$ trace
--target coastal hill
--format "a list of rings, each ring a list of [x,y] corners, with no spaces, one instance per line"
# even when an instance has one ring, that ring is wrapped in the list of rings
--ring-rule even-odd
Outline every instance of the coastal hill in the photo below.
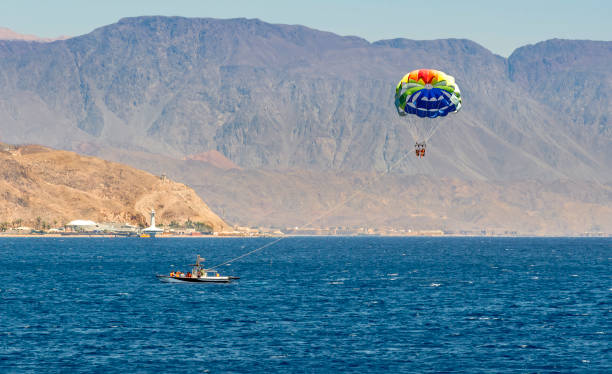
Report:
[[[116,222],[147,226],[151,209],[156,209],[157,224],[167,224],[173,221],[180,223],[187,221],[200,222],[218,231],[228,228],[227,224],[214,213],[209,208],[192,189],[184,185],[128,166],[91,157],[81,156],[72,152],[56,150],[36,145],[29,145],[17,147],[1,144],[0,152],[0,221],[9,223],[17,221],[24,225],[32,225],[37,221],[59,226],[75,219],[87,219],[99,222]]]

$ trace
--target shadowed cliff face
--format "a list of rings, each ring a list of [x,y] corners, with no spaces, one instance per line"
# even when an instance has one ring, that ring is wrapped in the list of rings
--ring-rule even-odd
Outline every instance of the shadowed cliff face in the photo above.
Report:
[[[46,44],[0,40],[0,140],[13,143],[36,143],[88,152],[159,172],[153,161],[166,157],[176,160],[216,150],[244,170],[302,171],[323,176],[327,173],[389,173],[399,176],[388,189],[402,188],[401,176],[414,175],[510,185],[518,180],[573,180],[603,183],[612,181],[612,144],[608,92],[612,84],[610,66],[612,42],[554,40],[519,49],[507,60],[468,40],[453,39],[429,41],[398,39],[370,43],[357,37],[344,37],[299,26],[277,25],[246,19],[221,20],[168,17],[127,18],[82,36]],[[407,71],[423,67],[439,69],[453,75],[461,88],[464,104],[462,112],[439,119],[439,129],[428,142],[427,159],[402,158],[414,145],[411,127],[421,125],[418,118],[398,118],[393,105],[394,86]],[[171,161],[164,173],[197,183],[198,176],[185,174],[186,163]],[[231,195],[215,194],[218,206],[241,200],[235,194],[250,194],[247,186]],[[271,188],[284,189],[280,176],[269,181]],[[264,224],[266,219],[254,213],[253,223]],[[302,193],[316,195],[316,187],[307,187]],[[307,214],[308,203],[295,216]],[[290,205],[282,205],[280,210],[294,210]]]
[[[577,144],[589,149],[589,153],[596,153],[609,164],[612,159],[612,126],[608,123],[611,117],[610,102],[610,93],[612,89],[612,69],[610,63],[612,56],[612,42],[561,40],[555,39],[517,49],[509,58],[509,78],[527,90],[529,94],[552,111],[559,114],[562,119],[558,124],[558,131],[569,134]]]

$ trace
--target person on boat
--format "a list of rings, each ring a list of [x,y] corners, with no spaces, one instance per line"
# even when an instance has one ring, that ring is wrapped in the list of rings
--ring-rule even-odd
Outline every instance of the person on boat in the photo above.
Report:
[[[174,271],[173,273],[172,271],[170,274],[170,277],[174,277],[175,275]]]
[[[191,272],[188,272],[187,275],[188,278],[191,278],[192,276]]]
[[[420,152],[420,156],[421,158],[425,156],[425,148],[421,148]]]

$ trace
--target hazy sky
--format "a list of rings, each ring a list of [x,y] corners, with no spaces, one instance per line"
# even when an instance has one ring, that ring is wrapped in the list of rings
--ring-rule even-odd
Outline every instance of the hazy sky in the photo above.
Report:
[[[371,41],[400,37],[412,39],[468,38],[503,56],[507,56],[517,47],[552,38],[612,40],[612,0],[550,0],[546,1],[511,0],[503,1],[491,0],[437,1],[381,0],[362,1],[358,0],[201,0],[0,0],[0,26],[25,34],[33,34],[43,37],[55,37],[61,35],[75,36],[87,33],[98,27],[113,23],[124,17],[144,15],[158,15],[196,17],[235,18],[239,17],[256,18],[272,23],[298,24],[343,35],[356,35]]]

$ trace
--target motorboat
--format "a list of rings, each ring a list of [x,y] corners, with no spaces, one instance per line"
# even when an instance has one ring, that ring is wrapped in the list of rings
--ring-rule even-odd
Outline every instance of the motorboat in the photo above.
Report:
[[[192,267],[192,271],[187,273],[179,272],[181,271],[172,272],[168,275],[155,275],[159,280],[166,283],[227,283],[240,278],[233,276],[222,276],[214,269],[207,269],[202,265],[205,259],[197,255],[196,264],[190,264]]]

